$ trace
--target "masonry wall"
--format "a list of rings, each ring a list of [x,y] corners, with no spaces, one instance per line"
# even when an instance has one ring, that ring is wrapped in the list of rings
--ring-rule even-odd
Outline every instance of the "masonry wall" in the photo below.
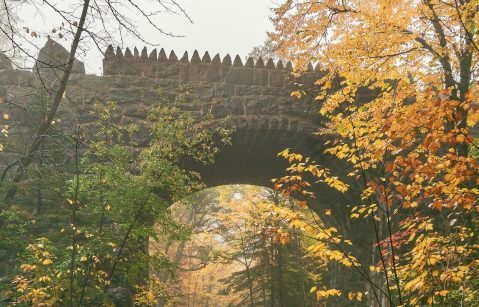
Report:
[[[83,63],[76,61],[65,95],[69,102],[64,104],[60,112],[60,116],[71,115],[71,105],[77,106],[75,112],[82,110],[85,124],[95,119],[88,116],[88,108],[96,102],[112,100],[120,104],[125,120],[141,122],[146,116],[148,107],[157,101],[159,86],[168,95],[174,95],[180,83],[185,82],[192,89],[190,102],[182,106],[185,110],[202,113],[211,108],[216,118],[231,117],[231,123],[235,128],[266,129],[311,132],[316,129],[318,123],[317,112],[317,104],[313,102],[313,93],[299,101],[289,95],[294,88],[303,89],[319,77],[319,72],[314,72],[312,68],[299,80],[291,75],[292,65],[287,63],[259,60],[255,63],[250,57],[244,64],[238,55],[232,60],[229,54],[222,58],[218,55],[211,58],[207,51],[202,57],[195,51],[189,59],[187,52],[179,59],[172,50],[168,57],[163,49],[158,52],[154,50],[148,53],[145,47],[140,54],[136,48],[131,52],[128,48],[124,52],[119,48],[115,51],[111,46],[106,50],[103,62],[103,76],[89,75],[84,73]],[[61,69],[48,68],[49,63],[65,63],[69,53],[61,46],[50,39],[40,53],[36,71],[32,72],[15,69],[4,60],[0,60],[0,96],[6,95],[12,99],[21,99],[30,95],[42,86],[53,87],[58,83],[57,77],[61,75]]]

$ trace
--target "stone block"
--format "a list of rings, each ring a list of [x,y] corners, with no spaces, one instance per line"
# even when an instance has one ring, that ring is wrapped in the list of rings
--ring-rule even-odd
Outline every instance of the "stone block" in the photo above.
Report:
[[[234,97],[232,98],[227,100],[225,104],[226,109],[228,109],[230,114],[235,115],[245,115],[245,109],[244,102],[244,98],[238,97]]]
[[[211,107],[211,111],[214,117],[217,118],[222,118],[226,117],[231,114],[230,110],[227,107],[225,103],[216,103],[211,106],[203,106],[203,112],[204,114],[208,112],[210,109]]]
[[[186,81],[190,80],[189,71],[189,65],[186,63],[188,62],[181,62],[177,64],[179,69],[179,80]]]
[[[216,85],[213,83],[203,83],[201,84],[196,84],[194,85],[193,94],[197,97],[202,100],[210,100],[214,98],[216,93]]]
[[[180,65],[184,65],[177,62],[173,63],[167,62],[158,62],[157,69],[157,78],[162,79],[180,79]]]
[[[264,96],[254,97],[254,96],[248,98],[245,105],[247,115],[274,115],[278,114],[278,107],[275,102],[275,97],[271,96]]]
[[[147,90],[143,90],[143,100],[146,106],[147,105],[151,105],[159,102],[160,98],[159,94],[157,90],[153,90],[145,89]]]
[[[33,87],[15,86],[9,86],[7,90],[8,95],[10,100],[21,100],[21,102],[23,102],[28,99],[29,99],[34,95],[37,93],[38,89]]]
[[[123,57],[119,62],[119,70],[121,75],[140,75],[141,73],[141,64],[139,63],[139,59],[138,59],[134,57]]]
[[[234,66],[229,69],[227,76],[226,74],[225,81],[226,83],[247,85],[252,84],[253,84],[254,78],[254,68],[238,67]]]
[[[134,103],[138,103],[138,102],[143,100],[143,91],[140,89],[123,89],[115,88],[100,94],[103,96],[102,102],[103,101],[111,100],[118,103],[119,104]]]
[[[103,66],[103,75],[118,75],[120,74],[119,61],[117,57],[116,56],[112,56],[114,57],[104,58],[102,62]]]
[[[280,130],[281,126],[281,119],[277,117],[271,117],[269,121],[269,129],[272,130]]]
[[[254,72],[254,81],[253,81],[255,85],[264,85],[262,86],[268,85],[269,71],[265,69],[255,69]]]
[[[187,80],[195,82],[195,81],[198,82],[202,80],[201,71],[202,68],[200,63],[188,63],[190,64],[186,65],[188,74],[187,78],[181,80]]]
[[[282,71],[278,71],[270,70],[268,76],[268,85],[271,87],[277,87],[281,88],[285,86],[286,81],[287,77]]]
[[[203,64],[201,70],[202,77],[202,81],[209,82],[218,82],[222,81],[223,72],[224,68],[221,64],[216,64],[212,62],[213,63],[207,64]]]
[[[148,78],[156,78],[157,76],[157,61],[149,58],[141,58],[141,75]]]
[[[2,52],[0,52],[0,70],[9,70],[13,69],[13,66],[11,60]]]
[[[4,85],[2,86],[9,85],[18,85],[19,83],[19,74],[18,70],[12,70],[14,69],[10,70],[0,70],[0,85]]]
[[[217,83],[216,86],[215,97],[221,98],[230,97],[234,96],[234,92],[235,90],[234,85],[230,84],[221,84]]]
[[[57,75],[61,75],[65,69],[69,62],[70,53],[61,45],[53,40],[49,38],[43,48],[41,48],[37,59],[35,65],[39,70],[48,73],[52,73]],[[85,74],[85,68],[83,63],[76,59],[74,59],[72,70],[71,72],[74,74]]]
[[[41,84],[39,84],[35,74],[29,71],[19,70],[17,70],[18,84],[22,86],[35,87],[37,87]]]

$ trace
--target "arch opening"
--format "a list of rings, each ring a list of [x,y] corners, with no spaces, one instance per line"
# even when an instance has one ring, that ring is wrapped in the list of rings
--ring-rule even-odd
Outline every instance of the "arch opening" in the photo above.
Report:
[[[173,242],[157,240],[164,243],[150,243],[150,253],[163,253],[174,264],[175,272],[150,272],[151,278],[157,278],[173,286],[167,289],[168,297],[178,306],[263,306],[267,305],[292,306],[301,301],[303,306],[313,306],[316,298],[308,290],[318,284],[319,268],[313,261],[306,260],[307,249],[311,242],[303,236],[301,228],[291,226],[291,214],[301,214],[312,222],[318,218],[310,209],[297,207],[293,200],[285,199],[272,190],[261,186],[238,184],[213,187],[196,193],[186,199],[171,206],[173,216],[190,230],[190,235],[187,241]]]

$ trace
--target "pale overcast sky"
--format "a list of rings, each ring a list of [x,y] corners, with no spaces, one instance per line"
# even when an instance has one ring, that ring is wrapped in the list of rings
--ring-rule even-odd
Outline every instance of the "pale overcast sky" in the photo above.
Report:
[[[158,18],[159,25],[164,29],[175,34],[185,36],[181,38],[170,37],[160,34],[143,22],[138,22],[138,29],[144,29],[142,33],[146,39],[160,44],[168,54],[171,49],[175,50],[176,56],[181,57],[184,51],[188,51],[190,56],[195,49],[199,51],[201,57],[206,50],[213,56],[219,52],[222,57],[228,52],[234,57],[237,53],[243,58],[249,53],[254,46],[261,45],[266,38],[266,31],[273,29],[269,19],[272,15],[271,8],[275,6],[273,0],[178,0],[178,2],[193,20],[193,24],[189,23],[187,19],[181,16],[169,15],[165,14]],[[58,20],[53,20],[48,17],[44,18],[34,14],[32,8],[32,12],[22,11],[21,15],[25,24],[47,31],[58,24]],[[86,56],[81,56],[86,65],[87,73],[99,74],[101,70],[101,63],[102,55],[92,47]],[[126,39],[126,45],[130,47],[137,46],[140,52],[145,44],[131,39]],[[145,7],[152,5],[152,1],[146,0],[140,0],[145,2]],[[38,45],[44,44],[44,39],[37,39]],[[154,47],[148,47],[149,52]],[[69,46],[63,42],[65,48]]]

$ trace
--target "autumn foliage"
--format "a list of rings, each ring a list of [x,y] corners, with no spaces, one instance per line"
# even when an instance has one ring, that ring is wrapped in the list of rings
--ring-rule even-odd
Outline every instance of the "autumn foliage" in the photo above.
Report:
[[[143,147],[133,141],[140,131],[137,126],[117,123],[119,105],[109,101],[92,113],[98,119],[89,129],[74,122],[68,131],[58,131],[48,116],[40,128],[39,140],[19,163],[36,165],[10,184],[22,184],[25,197],[0,208],[2,245],[15,265],[8,270],[13,279],[1,287],[0,303],[23,306],[97,306],[128,302],[139,306],[177,304],[256,305],[287,306],[479,306],[479,203],[479,112],[478,108],[479,0],[285,0],[273,10],[274,31],[270,34],[267,47],[278,51],[277,58],[292,59],[298,76],[312,63],[319,66],[321,78],[315,81],[315,97],[320,108],[321,128],[317,133],[322,155],[331,157],[348,172],[338,173],[334,165],[324,165],[322,157],[307,157],[288,148],[277,154],[290,164],[283,177],[273,180],[274,192],[253,186],[239,198],[236,191],[225,190],[206,211],[192,193],[205,187],[198,172],[185,169],[185,161],[212,164],[221,144],[230,142],[230,132],[222,128],[213,130],[209,124],[216,122],[208,110],[199,119],[181,109],[191,90],[182,83],[174,100],[159,89],[160,103],[150,106],[144,129],[148,139]],[[44,151],[44,146],[52,156],[67,156],[62,170],[34,161],[29,154]],[[197,205],[183,212],[188,221],[176,220],[169,205],[189,198]],[[339,202],[325,207],[328,190],[345,196]],[[300,104],[306,90],[291,92]],[[46,195],[52,205],[42,213],[43,200]],[[33,202],[37,197],[35,213],[24,210]],[[2,136],[8,136],[9,125],[3,125]],[[366,232],[367,240],[357,239],[360,232]],[[45,139],[42,130],[57,135]],[[1,189],[11,195],[10,185]],[[59,105],[64,89],[56,96]],[[2,111],[3,120],[13,120]]]
[[[468,0],[378,1],[333,0],[311,1],[289,0],[275,10],[275,32],[271,34],[283,56],[294,58],[298,74],[310,61],[318,62],[325,74],[316,83],[321,92],[317,97],[325,123],[322,134],[335,140],[325,146],[324,152],[346,162],[353,170],[347,175],[361,185],[361,204],[352,204],[351,218],[373,222],[377,238],[371,249],[377,260],[364,282],[370,284],[369,299],[372,305],[473,305],[478,303],[477,284],[477,224],[479,171],[477,155],[471,154],[477,147],[473,131],[479,119],[477,100],[476,64],[478,56],[477,37],[477,1]],[[275,185],[287,195],[298,191],[308,201],[314,196],[306,175],[313,175],[320,182],[346,193],[348,178],[343,185],[321,165],[311,168],[309,159],[287,152],[280,153],[291,162],[289,175],[277,181]]]

